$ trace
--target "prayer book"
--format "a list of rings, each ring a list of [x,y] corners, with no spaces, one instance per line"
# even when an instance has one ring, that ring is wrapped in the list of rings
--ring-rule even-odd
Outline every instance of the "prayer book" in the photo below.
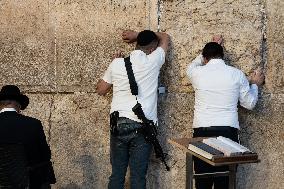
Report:
[[[230,156],[241,155],[245,153],[252,153],[251,151],[246,148],[235,142],[230,139],[223,137],[219,137],[215,138],[211,138],[203,139],[203,142],[208,145],[219,150],[219,151],[223,152],[225,156]]]
[[[229,145],[233,148],[239,151],[243,154],[252,153],[249,149],[232,140],[228,138],[222,136],[218,136],[220,137],[217,137],[217,139]]]
[[[188,147],[188,149],[208,159],[213,159],[214,156],[223,156],[224,154],[224,153],[204,143],[200,141],[196,142],[194,142],[189,144]]]
[[[203,139],[203,142],[208,145],[219,150],[223,152],[225,156],[242,155],[240,154],[242,153],[237,150],[233,148],[229,145],[221,141],[216,138],[206,138],[208,139]]]

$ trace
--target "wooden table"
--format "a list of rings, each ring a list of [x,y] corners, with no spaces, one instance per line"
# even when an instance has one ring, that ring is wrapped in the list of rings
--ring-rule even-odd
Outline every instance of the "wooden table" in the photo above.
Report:
[[[203,139],[204,138],[181,138],[179,139],[170,139],[169,141],[172,145],[177,146],[182,149],[186,151],[186,189],[193,189],[193,179],[198,178],[218,177],[223,176],[229,176],[229,189],[235,189],[236,187],[236,165],[238,164],[251,163],[255,163],[260,162],[260,161],[257,154],[249,154],[238,156],[225,157],[225,156],[213,158],[212,160],[206,158],[188,149],[188,144],[191,142],[199,141]],[[193,173],[193,156],[194,156],[200,159],[213,166],[221,166],[228,165],[229,167],[229,171],[221,172],[210,173],[196,174]]]

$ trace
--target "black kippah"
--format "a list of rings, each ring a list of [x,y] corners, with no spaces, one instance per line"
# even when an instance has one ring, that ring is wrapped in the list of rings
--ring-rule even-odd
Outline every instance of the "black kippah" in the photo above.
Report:
[[[159,40],[158,39],[156,35],[153,31],[149,30],[146,30],[142,31],[138,34],[137,39],[137,44],[140,46],[144,46],[148,45],[155,40]]]

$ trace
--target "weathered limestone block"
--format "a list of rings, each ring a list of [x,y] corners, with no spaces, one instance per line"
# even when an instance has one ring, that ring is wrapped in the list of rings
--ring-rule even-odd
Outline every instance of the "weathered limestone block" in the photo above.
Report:
[[[267,21],[267,57],[268,61],[267,66],[266,85],[270,92],[275,93],[282,93],[283,95],[284,89],[284,21],[283,23],[284,17],[284,1],[280,0],[275,0],[273,1],[266,1]]]
[[[113,53],[118,50],[130,50],[132,47],[121,41],[121,33],[123,29],[129,29],[140,30],[152,26],[149,21],[149,17],[148,13],[149,7],[148,0],[138,1],[131,0],[123,1],[95,1],[91,0],[85,1],[66,1],[53,0],[52,14],[54,18],[54,24],[56,29],[57,55],[58,64],[57,69],[57,82],[59,91],[95,91],[94,85],[104,72],[112,60],[111,58]]]
[[[177,136],[177,137],[181,135],[185,136],[189,136],[191,133],[193,116],[194,102],[194,95],[192,94],[181,93],[179,94],[169,93],[167,94],[159,95],[158,109],[159,127],[161,130],[161,132],[169,136]]]
[[[266,94],[261,98],[258,105],[254,111],[248,111],[242,110],[240,114],[241,131],[240,136],[241,143],[253,151],[257,152],[261,161],[260,163],[251,165],[242,165],[238,170],[238,184],[239,188],[246,188],[255,189],[259,188],[270,189],[278,189],[283,188],[284,184],[283,180],[284,174],[284,163],[283,159],[284,151],[284,140],[283,123],[284,111],[283,107],[284,102],[284,98],[283,94],[279,95],[274,95]]]
[[[51,91],[54,87],[54,58],[53,37],[49,23],[49,5],[48,1],[39,1],[29,0],[25,1],[7,0],[0,1],[0,61],[1,65],[0,74],[1,75],[0,84],[2,85],[10,83],[20,85],[25,89],[29,91]]]
[[[110,173],[109,152],[109,120],[108,116],[109,112],[109,103],[107,99],[99,97],[95,94],[83,93],[76,93],[68,95],[61,94],[55,95],[51,119],[51,139],[50,144],[52,148],[52,156],[54,163],[57,180],[56,188],[64,188],[68,189],[77,188],[106,188],[108,177]]]
[[[209,42],[214,34],[222,34],[225,40],[224,43],[226,54],[226,58],[227,62],[241,69],[247,74],[257,67],[261,62],[261,55],[262,25],[262,9],[259,1],[243,1],[239,0],[233,1],[220,1],[212,0],[208,1],[200,0],[195,1],[165,1],[162,5],[161,28],[171,34],[173,43],[173,59],[170,64],[166,69],[164,78],[164,82],[168,87],[170,92],[176,92],[181,91],[188,92],[192,92],[192,89],[188,87],[189,83],[185,73],[187,65],[199,54],[206,43]]]
[[[45,133],[47,141],[49,142],[50,138],[51,119],[52,110],[53,106],[54,95],[50,94],[25,94],[29,97],[30,101],[29,106],[23,112],[24,115],[30,116],[38,119],[41,121],[44,128]]]

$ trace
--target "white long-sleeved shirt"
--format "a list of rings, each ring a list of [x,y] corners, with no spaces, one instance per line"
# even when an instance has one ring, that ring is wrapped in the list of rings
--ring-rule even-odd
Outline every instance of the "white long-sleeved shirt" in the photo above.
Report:
[[[202,55],[197,56],[187,68],[187,74],[195,91],[195,100],[193,128],[216,126],[230,126],[239,129],[238,112],[237,105],[239,100],[240,105],[248,109],[253,109],[258,99],[258,87],[254,84],[250,85],[244,73],[240,70],[230,66],[226,65],[222,59],[211,59],[205,66],[203,63],[203,59]]]

